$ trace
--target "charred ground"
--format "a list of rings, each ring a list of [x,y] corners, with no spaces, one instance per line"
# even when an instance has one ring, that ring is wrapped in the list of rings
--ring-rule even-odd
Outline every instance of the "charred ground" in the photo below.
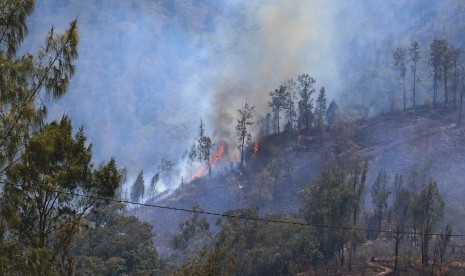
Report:
[[[456,125],[457,114],[453,111],[445,112],[428,106],[401,112],[388,113],[367,119],[360,119],[344,125],[360,157],[368,162],[367,193],[365,200],[364,216],[369,217],[373,212],[369,192],[379,171],[384,170],[389,174],[391,183],[395,174],[408,175],[413,168],[420,163],[431,160],[431,177],[436,180],[446,203],[445,221],[452,223],[455,233],[465,232],[464,220],[465,214],[462,198],[465,194],[463,186],[463,169],[465,169],[465,127]],[[233,209],[253,207],[258,207],[261,214],[274,213],[292,214],[298,211],[301,206],[299,194],[310,185],[318,174],[327,146],[337,144],[340,128],[326,129],[322,145],[317,132],[312,133],[307,152],[302,133],[291,134],[285,133],[263,137],[260,141],[258,152],[254,155],[252,147],[247,151],[246,164],[243,168],[231,168],[215,171],[211,177],[206,176],[186,184],[172,195],[162,200],[153,202],[159,205],[190,209],[196,203],[206,211],[220,213]],[[154,208],[141,208],[133,211],[137,216],[153,225],[156,232],[155,242],[160,253],[165,256],[172,253],[171,239],[179,230],[179,224],[189,218],[192,214]],[[218,217],[206,216],[214,232],[218,231],[214,225]],[[263,185],[264,177],[270,178],[267,185]],[[267,171],[267,175],[263,176],[263,171]]]

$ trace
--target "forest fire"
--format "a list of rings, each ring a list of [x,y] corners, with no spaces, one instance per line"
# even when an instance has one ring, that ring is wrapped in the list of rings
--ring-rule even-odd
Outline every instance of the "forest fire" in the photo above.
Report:
[[[210,160],[210,168],[214,168],[219,161],[222,160],[224,154],[226,149],[227,145],[225,141],[221,141],[219,144],[217,152],[213,152],[211,155]],[[195,172],[192,176],[192,180],[198,179],[199,178],[203,176],[207,173],[208,173],[208,169],[209,168],[204,165],[202,165],[200,169]]]
[[[258,153],[259,147],[259,140],[257,139],[255,143],[253,148],[253,152],[254,156]]]
[[[219,145],[218,150],[216,153],[212,153],[211,158],[210,166],[213,168],[216,166],[217,162],[221,160],[223,157],[225,151],[226,143],[227,142],[221,141]]]
[[[205,166],[202,166],[200,169],[195,172],[192,176],[192,180],[193,180],[197,179],[201,177],[206,174],[208,170],[207,169]]]

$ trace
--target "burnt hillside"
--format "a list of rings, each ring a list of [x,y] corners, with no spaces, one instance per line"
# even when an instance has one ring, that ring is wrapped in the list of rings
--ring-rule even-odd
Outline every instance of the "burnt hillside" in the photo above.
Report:
[[[380,115],[374,118],[358,120],[346,125],[352,131],[351,140],[355,143],[357,155],[368,162],[367,194],[365,198],[365,208],[367,213],[372,212],[369,194],[370,188],[380,170],[387,170],[391,183],[396,173],[408,175],[417,164],[431,160],[431,177],[437,181],[446,203],[446,221],[451,221],[457,232],[464,232],[465,228],[457,217],[465,218],[464,205],[462,199],[465,194],[463,186],[463,172],[465,168],[465,127],[456,125],[456,112],[443,112],[438,109],[424,107],[414,110]],[[309,142],[309,150],[306,152],[302,134],[289,134],[283,133],[266,137],[260,141],[259,149],[256,155],[249,151],[246,164],[243,169],[231,168],[214,171],[211,177],[206,176],[193,181],[163,200],[155,201],[157,205],[190,208],[197,202],[206,211],[220,213],[233,209],[258,206],[261,213],[291,213],[299,210],[299,195],[312,181],[318,174],[325,145],[338,143],[335,138],[338,134],[336,129],[326,129],[323,148],[320,142],[319,133],[314,132]],[[153,224],[156,234],[155,241],[161,254],[169,252],[171,238],[178,230],[178,224],[192,215],[188,213],[146,207],[141,209],[132,210],[141,218]],[[216,217],[210,215],[208,219],[213,230]]]

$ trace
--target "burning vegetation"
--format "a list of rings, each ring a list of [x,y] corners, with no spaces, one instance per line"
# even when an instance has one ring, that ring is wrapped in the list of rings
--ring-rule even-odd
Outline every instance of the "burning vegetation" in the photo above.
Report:
[[[393,104],[390,112],[372,117],[354,118],[348,105],[351,99],[338,103],[327,100],[327,90],[308,74],[300,74],[283,82],[267,93],[262,91],[261,103],[250,102],[246,96],[234,114],[227,114],[234,123],[211,131],[201,118],[197,133],[179,162],[161,159],[147,184],[142,169],[130,188],[125,190],[127,170],[118,168],[114,159],[99,166],[93,164],[91,147],[82,128],[74,132],[70,118],[47,122],[41,94],[58,99],[65,93],[74,70],[78,42],[77,21],[71,21],[69,28],[58,34],[52,29],[38,55],[22,54],[19,48],[27,32],[26,19],[33,12],[34,1],[0,1],[0,28],[4,34],[0,39],[0,179],[0,275],[225,275],[370,274],[385,273],[412,275],[465,275],[465,223],[463,175],[465,168],[465,130],[462,121],[465,69],[461,63],[460,41],[433,38],[429,41],[409,41],[408,45],[388,46],[390,70],[373,65],[366,75],[377,75],[362,82],[378,81],[381,75],[400,85],[399,105]],[[281,14],[270,10],[261,17],[271,20]],[[462,14],[451,12],[455,21],[465,26]],[[376,53],[376,63],[384,61],[383,50]],[[253,104],[267,106],[267,110],[256,110]],[[381,96],[378,90],[370,86],[366,90]],[[407,80],[411,81],[412,93],[409,97]],[[422,8],[417,2],[412,9]]]

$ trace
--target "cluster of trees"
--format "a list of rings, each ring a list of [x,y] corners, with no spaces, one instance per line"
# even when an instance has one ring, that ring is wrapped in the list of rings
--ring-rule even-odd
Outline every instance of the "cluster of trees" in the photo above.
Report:
[[[406,232],[412,233],[421,232],[420,238],[422,263],[426,268],[431,262],[429,255],[430,251],[430,242],[432,239],[432,233],[441,231],[444,214],[444,208],[445,204],[439,191],[436,181],[429,178],[428,173],[429,164],[425,163],[413,169],[409,177],[405,177],[402,175],[396,175],[392,185],[388,185],[388,177],[387,173],[383,171],[379,173],[371,191],[371,195],[374,211],[374,215],[378,225],[377,230],[380,235],[383,216],[387,219],[387,224],[392,230],[394,238],[395,258],[395,265],[394,270],[397,270],[398,264],[397,260],[401,243],[405,236]],[[433,253],[433,266],[437,263],[442,266],[445,254],[452,230],[450,226],[446,225],[443,234],[436,238]],[[416,234],[409,234],[416,247]]]
[[[439,85],[441,81],[443,85],[444,94],[443,99],[443,109],[446,110],[446,105],[451,102],[453,103],[453,110],[457,108],[458,97],[460,96],[460,111],[462,107],[464,66],[461,63],[461,56],[462,50],[456,47],[450,46],[446,39],[434,39],[430,45],[429,56],[426,61],[431,70],[432,82],[433,82],[432,105],[437,108]],[[406,80],[407,66],[410,65],[413,80],[412,89],[412,97],[413,107],[416,107],[416,93],[417,71],[419,62],[421,58],[421,48],[418,41],[412,41],[409,48],[397,47],[393,55],[395,66],[399,71],[403,92],[403,109],[405,110],[407,106],[406,93]],[[462,72],[458,71],[461,67]]]
[[[74,62],[78,55],[77,48],[79,39],[76,20],[71,22],[68,29],[59,34],[51,29],[37,55],[26,53],[21,55],[18,51],[27,33],[26,22],[34,7],[34,1],[30,0],[0,2],[0,81],[0,180],[0,273],[8,275],[35,275],[70,274],[74,271],[76,258],[71,252],[72,245],[79,233],[85,229],[88,215],[96,209],[107,204],[99,198],[113,198],[122,180],[114,159],[99,166],[92,165],[92,146],[87,143],[83,128],[74,130],[68,117],[64,116],[59,120],[46,123],[46,108],[38,98],[45,95],[55,99],[61,98],[67,91],[70,79],[74,73]]]
[[[326,124],[330,127],[333,126],[337,118],[337,111],[338,107],[334,99],[327,107],[326,93],[325,88],[321,87],[317,96],[315,107],[313,95],[316,93],[315,86],[316,80],[307,74],[301,74],[297,76],[297,82],[292,79],[288,80],[283,83],[276,89],[269,93],[271,100],[267,103],[271,110],[271,114],[266,116],[265,129],[267,135],[271,134],[270,129],[270,125],[274,129],[274,133],[280,133],[282,129],[280,128],[281,122],[284,122],[284,131],[288,132],[303,131],[307,137],[312,127],[318,129],[322,135]]]
[[[260,218],[267,220],[285,220],[297,223],[305,223],[302,219],[279,214],[267,215],[261,218],[256,207],[248,209],[240,209],[227,211],[224,218],[218,219],[216,223],[220,230],[214,237],[211,243],[194,255],[183,266],[174,269],[172,274],[177,275],[292,275],[308,268],[320,255],[317,249],[317,244],[314,238],[314,232],[311,228],[281,223],[270,223],[262,221],[234,218],[234,216],[254,218]]]
[[[301,210],[294,215],[270,214],[261,217],[257,208],[230,210],[216,223],[220,230],[211,240],[208,223],[196,212],[190,220],[181,224],[181,233],[174,238],[173,245],[177,250],[185,250],[195,245],[196,250],[189,250],[190,259],[181,266],[172,268],[175,275],[190,274],[201,271],[209,275],[238,275],[294,274],[335,259],[342,268],[345,264],[351,271],[353,257],[359,247],[368,238],[386,237],[393,245],[395,260],[395,274],[398,270],[398,259],[401,245],[409,240],[409,247],[417,248],[425,269],[429,266],[433,269],[442,268],[445,258],[452,231],[451,226],[443,224],[444,203],[435,181],[429,179],[427,166],[422,165],[413,169],[408,177],[397,175],[391,185],[387,172],[381,171],[369,190],[367,180],[368,163],[346,155],[339,161],[334,159],[323,166],[318,177],[301,194]],[[373,213],[364,214],[363,204],[368,190],[373,208]],[[259,219],[275,221],[286,221],[290,223],[265,222]],[[295,224],[309,224],[315,227],[304,226]],[[204,247],[200,251],[199,240]],[[431,235],[439,232],[443,234]]]

